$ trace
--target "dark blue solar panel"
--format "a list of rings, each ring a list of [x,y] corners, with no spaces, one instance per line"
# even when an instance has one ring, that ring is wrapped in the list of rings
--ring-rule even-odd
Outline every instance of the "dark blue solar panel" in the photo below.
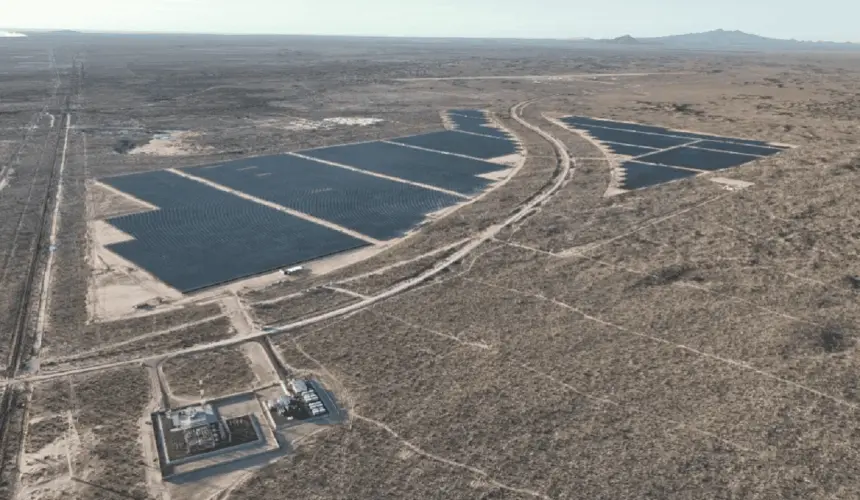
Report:
[[[114,218],[107,222],[137,239],[109,245],[109,249],[139,266],[171,286],[185,293],[202,288],[314,259],[366,245],[365,241],[297,217],[273,209],[165,171],[110,178],[103,181],[139,198],[152,202],[160,201],[167,208]]]
[[[424,220],[427,214],[463,201],[460,197],[366,174],[290,155],[277,155],[238,160],[211,166],[184,168],[185,172],[254,196],[334,223],[377,239],[387,239],[400,236]]]
[[[661,149],[691,142],[691,139],[639,133],[638,132],[617,130],[588,126],[579,126],[584,129],[592,136],[603,141],[608,141],[640,146],[644,146]]]
[[[695,172],[667,167],[649,165],[633,161],[623,163],[621,166],[624,172],[623,188],[628,189],[637,189],[664,183],[674,180],[683,178],[695,175]]]
[[[449,116],[457,130],[496,137],[510,140],[510,136],[502,130],[492,126],[487,118],[476,118],[466,117],[461,115],[451,114]]]
[[[627,145],[623,144],[605,143],[605,144],[613,153],[621,155],[633,156],[637,156],[652,153],[656,151],[655,149],[636,146]]]
[[[569,125],[579,128],[586,127],[605,127],[657,134],[668,135],[693,139],[711,140],[743,144],[773,147],[780,149],[785,148],[773,146],[766,142],[755,140],[718,136],[673,130],[663,127],[607,120],[603,120],[585,117],[575,116],[562,118],[561,120]]]
[[[740,144],[766,146],[769,144],[763,141],[742,139],[736,138],[717,136],[705,134],[700,134],[688,132],[672,131],[667,131],[666,133],[676,136],[683,137],[687,137],[693,139],[710,140]]]
[[[750,144],[742,144],[721,142],[709,141],[703,141],[694,145],[697,147],[749,154],[767,156],[780,153],[782,150],[774,148],[749,145]]]
[[[561,118],[563,122],[576,127],[583,126],[598,126],[616,128],[637,131],[659,133],[665,133],[667,129],[660,127],[636,124],[634,123],[621,122],[597,119],[586,117],[573,116]]]
[[[98,179],[103,183],[163,209],[210,204],[229,204],[235,202],[237,197],[229,193],[217,190],[200,183],[166,171],[154,171],[143,173],[126,175]]]
[[[487,159],[510,155],[518,152],[515,144],[511,141],[460,133],[455,131],[443,131],[395,139],[391,139],[393,142],[421,147],[438,151],[460,154],[477,158]]]
[[[640,157],[636,159],[643,162],[656,163],[672,166],[677,166],[710,171],[723,169],[743,164],[758,159],[758,157],[724,152],[709,151],[686,147],[682,147]]]
[[[468,195],[478,193],[487,187],[489,181],[474,176],[505,169],[510,167],[484,161],[417,149],[384,142],[372,142],[300,151],[304,155],[350,166],[369,171],[438,187]]]

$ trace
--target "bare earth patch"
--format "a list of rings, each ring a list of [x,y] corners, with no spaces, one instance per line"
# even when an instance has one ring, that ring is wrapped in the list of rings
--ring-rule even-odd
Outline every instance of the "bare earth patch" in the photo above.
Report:
[[[154,138],[144,145],[131,150],[128,154],[135,155],[178,156],[207,154],[213,150],[209,147],[200,145],[199,140],[202,136],[202,132],[188,131],[181,131],[165,134],[160,137]]]

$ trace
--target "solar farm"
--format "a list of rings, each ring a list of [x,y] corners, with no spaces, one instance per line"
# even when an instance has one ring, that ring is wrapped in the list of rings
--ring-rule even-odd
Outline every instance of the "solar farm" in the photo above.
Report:
[[[487,161],[517,154],[518,147],[511,135],[490,124],[488,116],[480,110],[459,110],[449,113],[456,126],[454,130],[376,141],[320,148],[285,154],[250,158],[214,164],[103,178],[100,182],[158,209],[108,219],[109,223],[132,238],[107,246],[110,250],[174,288],[185,293],[402,237],[423,223],[428,216],[468,200],[493,186],[493,179],[481,176],[511,169],[512,165]]]
[[[618,189],[629,190],[644,188],[708,172],[714,172],[740,166],[784,151],[789,146],[772,144],[762,141],[702,134],[634,123],[597,119],[587,117],[569,116],[560,120],[573,130],[580,131],[604,146],[610,154],[620,156]]]
[[[848,54],[675,50],[586,41],[37,33],[20,39],[0,39],[0,342],[5,365],[0,400],[0,499],[279,500],[285,498],[578,500],[681,499],[860,499],[860,435],[857,431],[860,325],[858,101],[859,62]]]

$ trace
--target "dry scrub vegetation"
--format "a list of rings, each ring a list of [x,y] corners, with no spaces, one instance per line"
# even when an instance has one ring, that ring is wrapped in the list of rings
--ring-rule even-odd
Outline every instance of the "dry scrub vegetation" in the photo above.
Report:
[[[43,371],[52,372],[68,369],[144,357],[150,357],[171,352],[204,343],[211,342],[230,337],[236,333],[229,319],[225,317],[218,317],[211,320],[199,323],[192,326],[179,328],[163,334],[149,335],[143,335],[138,339],[106,346],[102,348],[84,352],[69,356],[48,359],[42,362],[41,366]]]
[[[25,288],[26,280],[32,259],[36,253],[36,244],[40,230],[42,202],[49,192],[51,164],[42,160],[40,153],[43,144],[53,144],[57,137],[57,131],[44,129],[32,132],[31,140],[21,146],[20,162],[7,166],[13,170],[9,177],[8,185],[4,187],[0,196],[0,267],[0,335],[0,358],[4,367],[9,354],[9,347],[15,327],[19,306],[29,300],[31,291]],[[6,163],[5,157],[0,162]]]
[[[750,188],[731,192],[703,177],[604,199],[610,175],[606,162],[579,160],[571,178],[549,203],[471,258],[434,283],[382,302],[363,312],[277,342],[288,364],[332,376],[353,417],[353,434],[374,432],[378,421],[419,450],[467,466],[476,483],[491,477],[509,486],[553,498],[822,498],[857,496],[860,441],[852,426],[860,400],[856,375],[858,273],[849,264],[857,258],[856,219],[846,205],[860,184],[858,162],[830,144],[811,145],[720,174],[756,183]],[[693,121],[713,119],[715,105],[656,107],[650,112],[656,123],[722,133],[768,132],[760,138],[802,141],[801,134],[776,125],[759,128],[738,116],[709,128]],[[276,490],[275,466],[243,489],[257,495]],[[595,151],[574,136],[559,135],[574,154],[593,157]],[[361,454],[385,472],[391,467],[384,458],[369,452]],[[657,119],[660,113],[684,113],[684,119]],[[348,439],[331,435],[312,446],[325,449],[329,439]],[[619,112],[608,116],[633,119]],[[835,123],[834,138],[843,124]]]
[[[81,453],[74,458],[74,470],[79,486],[74,498],[94,499],[148,498],[145,484],[145,468],[158,465],[144,463],[139,437],[138,421],[143,417],[150,398],[149,379],[141,367],[130,367],[72,378],[75,394],[74,406],[76,427],[82,443]]]
[[[338,285],[353,292],[371,296],[379,293],[399,283],[419,275],[430,269],[438,262],[449,256],[457,250],[456,247],[444,252],[437,253],[411,261],[364,276],[341,283]]]
[[[238,347],[231,347],[182,356],[170,358],[163,363],[162,367],[172,394],[184,398],[199,398],[202,390],[206,399],[215,398],[246,391],[251,389],[255,379],[247,358]]]
[[[325,288],[314,288],[297,295],[274,302],[251,305],[251,309],[257,323],[265,325],[278,324],[286,324],[305,317],[324,313],[358,301],[358,298]]]
[[[42,449],[46,446],[67,435],[69,426],[68,419],[65,415],[46,416],[39,420],[35,421],[31,418],[30,423],[28,428],[27,441],[24,449],[25,453],[34,453]]]
[[[69,134],[69,144],[66,157],[67,164],[63,176],[63,196],[59,209],[59,222],[57,240],[60,244],[56,247],[53,264],[49,314],[49,329],[44,340],[44,349],[48,351],[55,348],[59,351],[74,349],[73,345],[82,340],[85,347],[93,347],[99,345],[88,338],[81,339],[79,335],[84,332],[87,319],[87,297],[86,292],[91,273],[87,259],[89,248],[87,236],[87,208],[86,185],[88,172],[86,163],[85,138],[82,133],[75,131]]]
[[[799,361],[827,363],[832,336],[822,345],[817,336],[781,317],[744,304],[679,289],[642,285],[641,276],[630,276],[581,258],[555,264],[542,259],[559,259],[507,248],[486,255],[525,264],[497,277],[498,264],[477,265],[469,277],[411,293],[292,342],[281,343],[289,364],[328,372],[339,381],[353,413],[383,422],[420,449],[478,468],[516,487],[534,489],[553,497],[617,498],[662,495],[697,497],[731,491],[741,495],[776,496],[793,491],[811,494],[814,488],[789,489],[782,478],[772,476],[770,470],[792,470],[800,477],[811,477],[821,491],[836,491],[846,484],[825,471],[857,459],[855,449],[838,445],[853,440],[854,409],[790,382],[792,377],[822,390],[838,385],[839,379],[817,380],[812,370],[792,374]],[[481,284],[474,280],[490,280],[500,287],[524,287],[584,310],[589,317],[535,296]],[[739,359],[772,376],[723,361],[722,357]],[[532,283],[536,268],[555,278]],[[623,464],[624,480],[617,481],[618,464]],[[845,375],[858,367],[842,366]]]
[[[126,319],[107,322],[90,323],[78,330],[74,329],[62,330],[63,336],[56,335],[51,342],[46,342],[44,357],[57,357],[72,356],[112,344],[129,341],[149,334],[171,330],[181,330],[184,324],[203,321],[221,316],[222,312],[218,304],[207,304],[205,305],[191,305],[163,313],[158,313]],[[170,336],[176,335],[169,332]]]
[[[58,379],[33,386],[29,410],[29,419],[21,465],[20,495],[30,495],[34,498],[51,499],[61,499],[71,485],[68,464],[69,454],[74,452],[73,430],[69,424],[73,409],[71,397],[71,386],[68,379]]]
[[[132,367],[48,381],[34,386],[30,410],[30,420],[23,464],[26,471],[21,480],[22,492],[29,498],[54,499],[70,498],[81,499],[108,499],[149,498],[144,481],[145,468],[156,465],[144,463],[138,436],[138,423],[149,400],[149,385],[144,369]]]
[[[284,491],[300,491],[309,498],[336,498],[346,493],[350,498],[397,499],[439,499],[464,498],[504,500],[523,500],[533,497],[508,491],[483,481],[467,471],[446,465],[417,454],[394,439],[386,432],[365,421],[356,421],[348,426],[332,428],[302,443],[294,453],[250,478],[231,493],[230,497],[237,500],[282,500]]]

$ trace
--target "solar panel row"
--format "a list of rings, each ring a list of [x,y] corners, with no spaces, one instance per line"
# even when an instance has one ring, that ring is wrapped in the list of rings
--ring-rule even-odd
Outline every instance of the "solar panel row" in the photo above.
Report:
[[[726,151],[741,153],[753,155],[768,156],[780,153],[783,150],[770,147],[766,147],[744,144],[738,144],[713,141],[702,141],[695,144],[696,147],[703,148]]]
[[[723,142],[741,144],[762,146],[771,149],[781,150],[786,149],[784,146],[777,146],[763,141],[719,136],[674,130],[663,127],[616,121],[596,119],[587,117],[573,116],[562,118],[562,121],[577,128],[586,127],[596,127],[625,130],[640,132],[648,134],[656,134],[667,135],[689,139],[706,140],[713,140]]]
[[[709,171],[719,170],[736,166],[756,160],[759,157],[726,152],[700,150],[693,147],[681,147],[637,157],[637,161]]]
[[[144,201],[157,206],[162,209],[191,207],[209,204],[222,205],[233,203],[236,197],[226,192],[215,190],[209,187],[166,171],[155,171],[143,173],[101,178],[100,182],[104,183]]]
[[[512,141],[500,140],[495,138],[466,134],[455,131],[442,131],[394,139],[390,142],[468,156],[475,158],[488,159],[510,155],[517,152],[517,145]]]
[[[664,183],[675,180],[696,175],[694,171],[680,169],[668,167],[646,164],[634,161],[624,162],[622,166],[624,172],[623,179],[623,187],[626,189],[638,189]]]
[[[446,193],[374,176],[291,155],[276,155],[228,162],[214,166],[183,168],[184,172],[276,204],[337,224],[373,238],[383,240],[400,236],[422,221],[427,214],[460,202],[461,198]]]
[[[160,171],[103,179],[105,183],[154,204],[161,204],[163,209],[109,219],[109,223],[132,236],[134,240],[108,245],[109,249],[134,263],[183,293],[366,245],[364,241],[340,232],[216,189],[169,172]]]
[[[636,146],[641,146],[659,149],[682,145],[692,141],[687,138],[676,137],[664,135],[645,134],[634,131],[611,129],[586,125],[578,125],[577,128],[587,131],[592,136],[599,140],[626,144]]]
[[[577,129],[583,130],[600,141],[614,153],[631,157],[635,160],[622,163],[623,179],[622,186],[627,189],[636,189],[696,175],[696,171],[716,171],[744,164],[782,151],[786,148],[760,141],[709,135],[673,130],[662,127],[575,116],[562,118],[563,122]]]
[[[315,149],[299,152],[303,155],[331,162],[352,166],[360,169],[437,187],[467,195],[475,194],[485,189],[489,182],[475,176],[507,168],[501,165],[484,161],[411,148],[384,142],[364,143]]]
[[[453,113],[449,113],[450,120],[454,123],[456,130],[495,137],[501,139],[512,140],[506,132],[498,128],[494,127],[486,116],[475,117]]]
[[[637,156],[644,155],[655,152],[656,149],[648,147],[636,146],[625,144],[606,142],[605,145],[615,154],[627,156]]]

